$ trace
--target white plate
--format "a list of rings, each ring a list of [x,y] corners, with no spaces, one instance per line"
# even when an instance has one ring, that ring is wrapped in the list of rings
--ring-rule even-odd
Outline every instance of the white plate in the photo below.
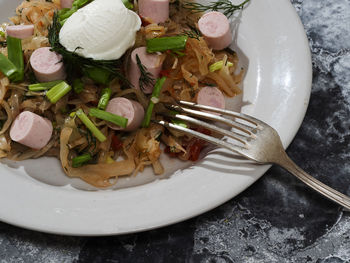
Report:
[[[208,155],[201,161],[186,169],[178,169],[178,162],[168,162],[166,168],[170,171],[178,170],[169,179],[157,180],[147,184],[118,190],[91,191],[77,190],[85,186],[69,180],[62,174],[57,161],[47,158],[14,164],[6,161],[0,167],[0,219],[5,222],[27,228],[46,232],[73,235],[107,235],[128,233],[160,227],[184,220],[214,208],[235,196],[252,184],[267,170],[268,166],[257,166],[243,160],[234,160],[225,150],[217,150]],[[260,118],[277,129],[285,146],[289,144],[295,135],[303,119],[310,95],[312,72],[310,54],[307,40],[301,23],[294,9],[288,0],[251,0],[250,5],[243,11],[236,35],[234,46],[239,52],[242,63],[248,70],[244,81],[243,112]],[[8,0],[0,0],[0,20],[5,21],[12,13],[18,1]]]

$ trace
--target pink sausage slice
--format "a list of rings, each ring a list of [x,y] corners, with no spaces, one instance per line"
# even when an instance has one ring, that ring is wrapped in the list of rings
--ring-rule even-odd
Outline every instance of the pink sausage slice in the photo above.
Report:
[[[196,99],[198,104],[214,107],[222,109],[225,109],[225,98],[221,91],[216,87],[211,87],[208,86],[201,88],[197,95]],[[213,113],[216,114],[218,113]]]
[[[40,149],[47,145],[51,137],[53,130],[52,124],[49,120],[29,111],[24,111],[17,116],[12,125],[10,131],[10,136],[12,140],[34,149]]]
[[[66,77],[65,69],[63,63],[61,62],[62,56],[55,52],[51,52],[49,47],[43,47],[35,50],[32,54],[30,58],[30,63],[36,77],[38,81],[42,82],[46,82],[58,80],[64,80]]]
[[[169,0],[140,0],[138,1],[139,9],[139,14],[141,17],[148,18],[152,20],[152,22],[157,23],[165,22],[169,17]]]
[[[138,64],[137,63],[136,55],[138,55],[142,64],[143,65],[144,65],[147,71],[151,74],[154,79],[158,78],[162,67],[160,55],[156,54],[151,54],[147,53],[146,48],[147,47],[139,47],[134,50],[131,54],[130,65],[128,75],[128,77],[131,83],[135,88],[140,89],[139,80],[141,75]],[[146,95],[152,93],[154,87],[153,85],[149,85],[144,87],[143,91]]]
[[[227,47],[231,44],[232,40],[232,33],[230,29],[230,25],[228,20],[225,15],[219,12],[213,11],[214,12],[209,12],[205,14],[199,19],[198,24],[199,29],[202,34],[207,42],[208,42],[209,46],[215,50],[221,50]]]
[[[122,116],[128,119],[128,123],[126,128],[122,128],[117,126],[113,124],[108,124],[109,127],[115,130],[122,130],[129,131],[136,130],[141,124],[144,118],[144,110],[141,104],[133,100],[130,100],[122,97],[118,97],[113,99],[112,99],[107,106],[106,111],[117,115]]]
[[[72,2],[73,4],[74,0],[61,0],[60,3],[62,9],[65,8],[72,8]]]
[[[11,37],[22,39],[28,38],[34,35],[34,25],[13,25],[11,26],[7,26],[6,31],[7,35]]]

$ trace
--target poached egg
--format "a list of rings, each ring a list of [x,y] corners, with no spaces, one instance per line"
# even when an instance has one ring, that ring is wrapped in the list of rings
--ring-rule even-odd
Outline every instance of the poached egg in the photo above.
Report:
[[[121,0],[95,0],[81,9],[80,9],[67,19],[60,31],[59,36],[60,43],[69,51],[73,52],[75,51],[78,55],[96,60],[112,60],[119,59],[125,53],[127,49],[133,46],[135,42],[136,32],[141,28],[141,21],[138,15],[125,7]]]

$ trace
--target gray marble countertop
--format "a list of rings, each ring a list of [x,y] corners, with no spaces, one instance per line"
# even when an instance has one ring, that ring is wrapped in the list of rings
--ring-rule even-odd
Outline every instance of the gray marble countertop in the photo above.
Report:
[[[350,262],[350,213],[343,213],[341,209],[312,191],[278,167],[273,167],[260,180],[240,195],[223,205],[207,213],[187,221],[161,229],[136,234],[113,237],[85,238],[56,236],[20,229],[0,222],[0,262],[7,262],[240,262],[323,262],[331,263]],[[350,19],[350,0],[292,0],[305,28],[309,39],[313,62],[313,83],[311,99],[303,124],[296,137],[288,149],[288,154],[304,169],[319,179],[350,196]]]

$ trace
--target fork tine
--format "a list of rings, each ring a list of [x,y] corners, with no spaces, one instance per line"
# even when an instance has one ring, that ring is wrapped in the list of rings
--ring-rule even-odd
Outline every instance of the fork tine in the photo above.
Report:
[[[246,121],[254,125],[259,126],[259,125],[261,122],[261,121],[251,116],[249,116],[245,114],[232,111],[204,105],[186,101],[176,101],[177,103],[181,105],[186,106],[193,108],[215,112],[225,115],[241,119]]]
[[[167,128],[169,128],[189,134],[193,136],[211,143],[228,149],[241,155],[246,156],[239,149],[243,149],[243,147],[233,144],[223,140],[218,139],[214,137],[189,129],[179,125],[174,124],[161,120],[152,120],[152,122],[154,122],[163,126]]]
[[[246,146],[246,142],[249,137],[242,134],[237,133],[233,131],[226,130],[217,126],[208,123],[191,117],[186,115],[179,114],[171,115],[173,114],[163,113],[161,114],[164,115],[168,117],[175,118],[203,127],[223,135],[227,136],[240,142]],[[255,138],[255,134],[250,136]]]
[[[171,109],[172,110],[183,112],[188,114],[207,119],[220,122],[230,126],[243,132],[251,136],[253,134],[253,130],[258,128],[258,127],[255,123],[256,127],[255,128],[236,121],[225,118],[214,114],[195,110],[175,105],[164,105],[167,107]],[[215,109],[217,108],[212,108]]]

